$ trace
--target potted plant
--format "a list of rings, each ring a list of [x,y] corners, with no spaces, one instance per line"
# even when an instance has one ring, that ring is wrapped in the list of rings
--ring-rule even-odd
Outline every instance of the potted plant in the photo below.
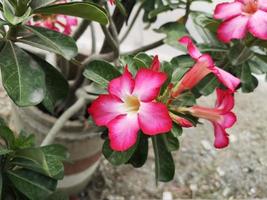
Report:
[[[215,10],[214,16],[208,13],[191,10],[191,5],[198,1],[158,1],[154,0],[138,1],[74,1],[70,2],[50,0],[3,0],[0,8],[3,15],[1,22],[1,57],[0,62],[3,86],[15,105],[11,121],[12,127],[18,130],[24,129],[37,134],[37,139],[41,145],[48,145],[55,142],[65,145],[69,150],[72,163],[65,164],[65,177],[62,186],[75,193],[85,186],[96,167],[102,150],[105,157],[114,165],[131,164],[135,167],[140,167],[145,163],[148,150],[148,141],[152,140],[155,157],[157,181],[170,181],[174,174],[174,165],[171,152],[179,149],[179,139],[182,129],[198,125],[201,118],[211,121],[215,131],[214,147],[221,149],[229,145],[229,137],[225,129],[230,128],[237,121],[233,111],[235,91],[241,87],[243,92],[251,92],[257,87],[257,80],[253,73],[266,73],[266,31],[254,27],[256,12],[264,12],[264,6],[258,9],[255,2],[251,4],[236,2],[232,4],[219,4]],[[123,52],[120,46],[128,36],[139,16],[143,14],[143,22],[152,26],[159,14],[178,9],[184,10],[184,15],[179,18],[175,16],[167,23],[154,30],[164,35],[162,39],[129,52]],[[164,44],[170,45],[190,55],[179,55],[168,61],[160,61],[158,56],[143,53]],[[86,55],[78,55],[76,41],[82,36],[89,37],[92,44],[91,52]],[[197,105],[197,98],[213,93],[216,89],[217,99],[215,108],[208,108]],[[92,21],[98,22],[104,35],[103,44],[100,50],[96,50],[96,43],[99,39]],[[191,19],[201,41],[197,43],[199,50],[189,36],[193,29],[184,25]],[[222,12],[232,5],[237,15],[245,26],[235,26],[231,13]],[[57,55],[53,63],[46,60],[40,53],[41,49]],[[254,18],[243,20],[244,13],[255,13]],[[92,33],[88,36],[85,32],[89,26]],[[246,34],[246,23],[250,23],[248,30],[251,34]],[[75,17],[82,18],[79,24]],[[103,149],[100,134],[104,140]],[[71,34],[74,26],[78,28]],[[219,19],[225,20],[221,25]],[[113,6],[113,13],[109,6]],[[126,30],[122,29],[125,24]]]

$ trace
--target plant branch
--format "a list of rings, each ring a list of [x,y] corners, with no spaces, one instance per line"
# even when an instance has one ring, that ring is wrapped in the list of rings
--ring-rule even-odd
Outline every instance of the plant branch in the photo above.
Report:
[[[186,2],[185,13],[184,19],[184,23],[185,25],[189,17],[190,12],[190,8],[192,1],[191,0],[187,0]]]
[[[90,25],[91,21],[86,20],[82,20],[81,24],[79,26],[75,32],[74,32],[73,36],[72,36],[75,41],[77,41],[87,29],[88,26]]]
[[[94,100],[95,98],[94,96],[88,95],[83,91],[79,90],[81,91],[77,91],[78,100],[61,115],[51,129],[43,141],[41,145],[42,146],[48,145],[52,143],[55,139],[57,134],[62,128],[67,121],[84,106],[85,103],[90,100]]]
[[[118,57],[119,55],[119,49],[117,43],[114,39],[107,27],[103,26],[100,27],[102,28],[104,35],[105,33],[105,38],[109,44],[112,48],[114,52],[115,57]]]
[[[134,16],[127,30],[124,34],[120,40],[120,43],[123,43],[126,38],[127,38],[135,23],[143,7],[143,2],[139,7]]]
[[[132,51],[127,52],[123,53],[122,54],[122,55],[135,54],[139,53],[140,52],[144,52],[158,47],[164,44],[164,40],[162,39],[159,40],[155,42],[144,46],[139,48]]]
[[[91,35],[91,39],[92,45],[91,50],[91,54],[95,54],[96,52],[96,39],[95,28],[93,23],[90,24]]]

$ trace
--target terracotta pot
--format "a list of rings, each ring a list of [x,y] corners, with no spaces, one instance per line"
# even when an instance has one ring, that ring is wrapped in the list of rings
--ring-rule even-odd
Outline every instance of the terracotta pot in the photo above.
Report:
[[[68,163],[65,163],[65,176],[63,180],[59,182],[58,188],[63,190],[69,194],[76,194],[84,189],[95,171],[99,163],[99,160],[101,155],[102,141],[100,137],[100,128],[93,126],[89,127],[85,127],[85,123],[78,121],[68,121],[61,130],[58,134],[56,139],[53,143],[62,144],[68,148],[69,154],[70,152],[70,157],[73,162],[72,164]],[[35,107],[25,108],[18,108],[15,106],[13,106],[11,115],[10,126],[15,129],[18,133],[20,130],[24,130],[30,133],[35,133],[37,141],[40,144],[57,119],[45,113],[44,113]]]

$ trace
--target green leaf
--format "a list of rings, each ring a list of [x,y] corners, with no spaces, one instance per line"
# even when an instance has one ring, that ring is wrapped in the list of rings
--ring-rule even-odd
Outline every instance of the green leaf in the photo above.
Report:
[[[4,148],[0,148],[0,156],[8,154],[12,152],[14,151],[9,149]]]
[[[253,92],[256,87],[258,86],[258,82],[257,78],[252,75],[251,73],[250,66],[246,63],[245,62],[242,66],[241,79],[240,77],[241,81],[241,84],[242,92],[249,93],[249,92]]]
[[[195,93],[197,97],[197,94],[197,93],[205,96],[210,95],[220,84],[217,79],[213,74],[210,74],[208,75],[199,82],[195,88],[193,88],[193,93]]]
[[[3,3],[3,11],[5,12],[3,12],[5,19],[9,22],[14,25],[16,25],[25,21],[28,19],[31,13],[31,9],[29,6],[28,8],[23,15],[19,16],[16,16],[15,12],[16,13],[15,9],[12,5],[8,0],[4,0]]]
[[[147,159],[148,155],[148,137],[144,135],[144,134],[140,132],[139,136],[140,138],[138,144],[134,153],[128,162],[128,163],[132,165],[133,167],[138,168],[142,167],[145,163]]]
[[[155,166],[156,180],[158,181],[167,182],[172,180],[174,176],[175,171],[175,167],[172,155],[171,154],[166,147],[164,141],[161,134],[157,136],[153,136],[152,139],[153,146],[154,150],[155,158]]]
[[[88,2],[73,2],[69,3],[57,4],[45,7],[40,8],[34,11],[35,14],[43,14],[47,15],[56,14],[60,14],[74,16],[89,20],[98,22],[101,24],[106,25],[108,22],[108,18],[106,13],[105,10],[96,4]]]
[[[93,81],[101,86],[105,88],[107,88],[108,84],[112,79],[116,78],[122,74],[112,65],[104,61],[96,60],[91,62],[87,65],[83,74],[86,78]]]
[[[172,132],[173,136],[178,138],[179,137],[182,135],[183,130],[181,126],[175,123],[174,122],[171,130],[171,134]]]
[[[166,38],[164,39],[164,43],[176,48],[177,48],[180,50],[184,50],[185,48],[181,45],[179,44],[178,40],[185,35],[188,35],[188,33],[186,30],[184,25],[178,22],[170,22],[166,24],[165,24],[158,29],[157,32],[166,34]]]
[[[194,65],[194,61],[190,56],[186,55],[182,55],[180,56],[174,57],[171,61],[172,64],[175,69],[172,76],[172,83],[175,83],[180,80],[187,71]]]
[[[172,104],[175,104],[173,105],[183,107],[186,106],[192,106],[196,104],[196,99],[194,95],[191,91],[187,91],[181,94],[175,99],[173,100]]]
[[[134,59],[135,64],[137,68],[137,69],[144,68],[149,68],[151,64],[153,59],[152,58],[152,57],[143,52],[139,52],[141,53],[136,54],[133,59]]]
[[[31,134],[32,135],[29,135],[25,132],[23,131],[22,130],[16,139],[14,143],[14,149],[22,149],[34,147],[35,143],[35,135]]]
[[[115,151],[110,148],[110,145],[109,140],[106,140],[103,145],[102,152],[105,157],[111,164],[116,166],[124,164],[128,162],[134,153],[136,148],[136,146],[137,144],[132,147],[126,151],[121,152]]]
[[[49,145],[47,146],[41,147],[42,150],[46,156],[52,156],[56,158],[61,161],[67,161],[69,158],[69,154],[66,147],[62,145],[58,144],[51,144],[53,145]]]
[[[43,100],[45,93],[45,79],[44,74],[40,67],[28,54],[18,47],[11,42],[7,42],[0,54],[1,58],[0,63],[3,84],[8,94],[15,103],[19,106],[31,106],[39,104]]]
[[[30,6],[34,9],[36,9],[50,4],[56,1],[57,0],[32,0],[30,4]]]
[[[8,148],[8,149],[12,149],[14,145],[15,137],[13,132],[6,126],[1,125],[0,128],[0,138],[2,138],[5,142]]]
[[[162,137],[165,145],[168,151],[170,152],[178,150],[180,145],[179,146],[179,141],[177,137],[173,136],[173,135],[170,131],[169,133],[163,134]]]
[[[76,56],[78,52],[78,50],[75,42],[73,38],[64,35],[58,32],[40,27],[26,26],[25,27],[25,28],[34,34],[31,35],[27,35],[29,36],[19,39],[18,41],[38,48],[61,55],[68,60],[69,60]]]
[[[266,55],[262,55],[254,53],[254,55],[249,61],[248,59],[248,63],[250,67],[252,73],[260,74],[267,73],[267,60]]]
[[[8,178],[9,178],[12,183],[16,188],[18,190],[28,198],[31,200],[44,199],[46,198],[54,192],[56,188],[57,182],[56,180],[50,178],[35,172],[27,170],[22,169],[18,169],[18,170],[11,171],[11,170],[7,171]]]
[[[43,70],[45,74],[46,84],[46,93],[42,103],[45,108],[52,113],[54,112],[55,105],[66,98],[68,94],[69,89],[69,85],[67,81],[57,69],[50,64],[44,60],[35,55],[31,54],[30,54],[35,61],[40,65]]]

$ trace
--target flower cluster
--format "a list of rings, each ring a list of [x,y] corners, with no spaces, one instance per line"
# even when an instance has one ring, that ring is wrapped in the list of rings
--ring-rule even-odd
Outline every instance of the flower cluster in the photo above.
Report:
[[[179,42],[187,46],[189,54],[195,59],[196,63],[173,88],[171,83],[164,93],[167,93],[168,99],[163,101],[160,95],[160,88],[167,79],[167,74],[160,71],[160,63],[157,56],[155,56],[150,68],[140,68],[134,78],[128,70],[126,65],[123,75],[111,81],[108,87],[108,94],[101,95],[93,102],[88,111],[98,126],[106,126],[109,131],[109,136],[111,148],[116,151],[125,151],[135,144],[140,130],[147,135],[152,136],[169,132],[172,128],[172,123],[176,123],[183,127],[190,127],[194,125],[188,120],[178,115],[177,112],[184,114],[189,114],[195,117],[206,119],[213,123],[215,134],[215,138],[214,147],[219,148],[226,147],[229,143],[228,135],[224,129],[229,128],[236,122],[236,117],[231,111],[234,105],[234,101],[233,94],[236,88],[240,84],[240,80],[227,72],[215,66],[211,57],[207,54],[202,55],[198,50],[189,37],[185,36]],[[172,105],[172,101],[180,96],[184,92],[191,89],[209,73],[213,73],[227,88],[227,90],[217,89],[217,99],[215,108],[207,108],[196,105],[191,107],[176,107]]]
[[[43,15],[37,14],[39,15],[34,15],[32,19],[29,21],[28,22],[29,25],[42,27],[46,28],[59,32],[61,32],[66,35],[70,35],[72,32],[73,27],[74,27],[78,25],[78,21],[76,17],[69,16],[65,15],[58,14],[50,15]],[[68,1],[64,0],[62,1],[58,2],[60,3],[65,3]]]

